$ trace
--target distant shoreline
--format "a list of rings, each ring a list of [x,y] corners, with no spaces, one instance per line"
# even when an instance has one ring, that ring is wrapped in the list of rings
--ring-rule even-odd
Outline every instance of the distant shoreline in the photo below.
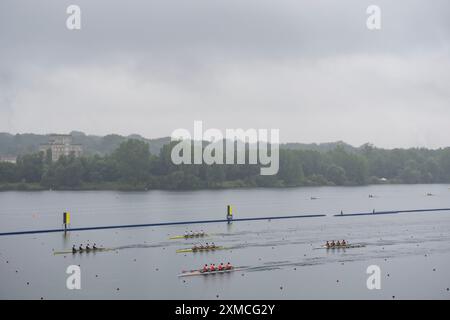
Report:
[[[430,184],[450,182],[450,149],[435,151],[421,149],[385,151],[368,145],[356,150],[347,150],[343,145],[336,145],[334,149],[323,152],[308,150],[280,149],[276,166],[277,173],[269,175],[261,174],[263,168],[267,168],[267,164],[257,163],[251,164],[246,161],[251,155],[247,148],[243,151],[233,150],[235,157],[241,156],[244,160],[242,164],[209,164],[205,163],[193,164],[174,164],[172,154],[176,148],[176,143],[164,146],[158,156],[150,154],[148,143],[137,140],[127,140],[110,154],[103,156],[91,156],[61,155],[55,162],[51,149],[18,157],[16,163],[0,162],[0,191],[82,190],[108,190],[131,191],[166,190],[203,190],[253,188],[283,188],[317,186],[360,186],[384,184]]]
[[[361,187],[387,185],[404,185],[408,186],[421,185],[446,185],[446,183],[416,183],[412,184],[391,182],[393,183],[364,184],[360,185],[336,185],[330,184],[314,185],[282,186],[247,186],[243,185],[229,186],[221,186],[206,188],[192,188],[188,189],[166,188],[148,188],[130,185],[106,184],[91,184],[74,188],[64,188],[50,189],[35,183],[18,183],[0,184],[0,192],[17,191],[29,192],[48,191],[110,191],[133,192],[167,191],[197,191],[220,190],[236,190],[241,189],[245,190],[268,189],[276,189],[280,190],[285,189],[306,188],[313,187]]]

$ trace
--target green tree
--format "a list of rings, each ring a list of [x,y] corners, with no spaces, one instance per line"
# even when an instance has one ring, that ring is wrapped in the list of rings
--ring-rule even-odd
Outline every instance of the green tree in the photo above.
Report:
[[[364,156],[348,152],[343,148],[339,146],[328,153],[332,163],[344,169],[346,174],[347,180],[349,183],[362,185],[366,184],[369,178],[369,173],[367,160]]]
[[[299,157],[297,152],[288,150],[280,150],[280,166],[278,174],[278,177],[284,181],[287,186],[296,186],[301,185],[304,181],[304,175],[302,163],[299,161]]]
[[[332,165],[328,168],[326,178],[330,181],[332,182],[336,185],[345,185],[347,181],[346,174],[345,170],[341,167],[336,165]]]
[[[16,168],[17,168],[15,164],[6,162],[0,162],[0,182],[12,183],[17,181],[17,172]]]
[[[112,155],[112,159],[117,163],[117,168],[121,180],[129,183],[136,184],[141,183],[146,181],[150,174],[150,153],[148,144],[142,141],[130,139],[124,142],[116,149]]]
[[[44,171],[44,154],[41,152],[37,153],[24,155],[17,158],[17,165],[18,175],[22,181],[27,182],[35,183],[40,182]]]

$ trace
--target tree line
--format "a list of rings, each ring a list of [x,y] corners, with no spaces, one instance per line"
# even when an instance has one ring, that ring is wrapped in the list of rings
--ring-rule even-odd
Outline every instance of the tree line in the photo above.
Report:
[[[86,135],[85,133],[77,131],[69,132],[73,139],[73,143],[83,145],[83,152],[87,155],[104,155],[112,153],[121,143],[131,139],[140,140],[148,143],[151,154],[159,154],[161,147],[170,142],[170,137],[166,137],[155,139],[147,139],[136,134],[127,136],[123,136],[115,134],[111,134],[104,136]],[[38,152],[40,145],[48,143],[48,136],[41,134],[17,134],[13,135],[5,132],[0,132],[0,156],[17,156],[23,154]]]
[[[327,151],[292,149],[284,147],[280,149],[280,162],[278,174],[271,176],[260,176],[260,164],[195,165],[174,165],[171,160],[171,153],[174,143],[165,144],[158,155],[150,154],[148,142],[131,139],[123,142],[112,153],[105,155],[90,155],[78,158],[71,156],[64,156],[52,163],[51,151],[27,154],[18,157],[16,163],[0,162],[0,188],[4,190],[17,189],[21,190],[40,189],[69,190],[94,189],[141,190],[163,189],[172,190],[184,190],[218,188],[257,187],[287,187],[332,185],[345,186],[384,183],[450,183],[450,148],[434,150],[424,149],[398,149],[390,150],[380,149],[368,144],[351,150],[339,145]]]

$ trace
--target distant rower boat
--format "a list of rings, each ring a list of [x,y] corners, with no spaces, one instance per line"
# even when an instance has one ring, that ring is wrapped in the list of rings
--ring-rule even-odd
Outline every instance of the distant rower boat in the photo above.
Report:
[[[200,252],[204,252],[220,250],[223,250],[230,249],[223,246],[215,246],[217,247],[199,248],[194,248],[180,249],[175,252],[179,253]]]
[[[242,267],[237,267],[235,268],[225,270],[217,271],[219,270],[214,271],[210,271],[206,272],[199,270],[194,270],[188,271],[178,275],[178,277],[197,276],[202,275],[204,276],[218,274],[228,273],[236,271],[241,271],[246,269]]]
[[[362,244],[348,244],[350,245],[346,245],[342,246],[343,245],[337,246],[328,246],[324,245],[320,247],[314,249],[325,249],[329,250],[342,249],[359,248],[366,247],[366,245]]]
[[[171,240],[179,239],[183,239],[198,238],[209,237],[209,235],[207,234],[196,234],[194,235],[181,235],[175,236],[168,238]]]
[[[55,255],[72,254],[74,254],[93,253],[111,251],[113,251],[116,249],[110,248],[102,248],[92,249],[92,248],[88,250],[84,249],[81,252],[78,248],[75,252],[72,250],[60,251],[56,251],[52,253]]]

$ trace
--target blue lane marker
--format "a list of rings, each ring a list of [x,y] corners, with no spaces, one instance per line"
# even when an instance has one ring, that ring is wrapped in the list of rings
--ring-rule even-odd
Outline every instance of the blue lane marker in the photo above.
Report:
[[[228,222],[228,219],[218,219],[216,220],[183,221],[177,222],[168,222],[144,224],[120,225],[72,228],[68,228],[66,232],[75,231],[80,231],[103,230],[111,229],[130,228],[157,227],[155,226],[184,225]],[[433,212],[446,211],[450,211],[450,208],[440,208],[436,209],[423,209],[403,210],[389,211],[367,212],[344,214],[335,214],[334,217],[366,216],[375,215],[384,215],[404,213]],[[283,216],[266,217],[246,218],[236,218],[232,220],[233,222],[246,221],[271,220],[306,218],[326,217],[326,214],[317,214],[315,215],[305,215]],[[63,228],[60,229],[36,230],[10,232],[0,233],[0,236],[24,235],[31,234],[54,233],[65,232]]]
[[[421,209],[407,210],[387,211],[381,211],[356,213],[342,214],[336,214],[333,216],[338,217],[361,216],[376,215],[387,215],[392,214],[407,213],[428,212],[449,211],[450,211],[450,208],[440,208],[438,209]]]
[[[217,223],[224,222],[228,222],[228,219],[220,219],[216,220],[207,220],[191,221],[169,222],[158,223],[142,224],[123,225],[103,226],[91,227],[69,228],[68,227],[67,232],[74,231],[107,230],[105,229],[133,228],[151,227],[160,226],[179,225],[196,224]],[[232,220],[233,222],[246,221],[269,220],[291,219],[300,218],[307,218],[324,217],[325,215],[321,214],[319,215],[307,215],[285,216],[264,217],[250,218],[237,218]],[[33,234],[52,233],[63,232],[66,230],[62,229],[37,230],[23,231],[0,233],[0,236],[22,235]]]

